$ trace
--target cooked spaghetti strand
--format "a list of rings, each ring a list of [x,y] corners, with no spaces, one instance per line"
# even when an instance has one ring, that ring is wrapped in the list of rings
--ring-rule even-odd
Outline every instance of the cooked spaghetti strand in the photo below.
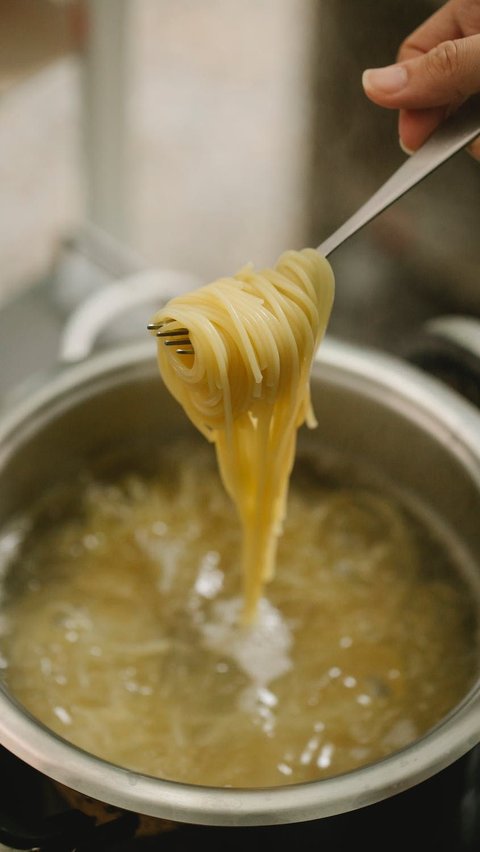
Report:
[[[252,621],[264,584],[274,576],[277,543],[285,515],[289,480],[295,455],[297,429],[305,422],[311,427],[317,425],[310,403],[310,371],[315,352],[326,330],[334,295],[334,280],[330,264],[313,249],[283,253],[274,268],[257,272],[249,265],[232,277],[222,278],[193,292],[173,298],[153,317],[153,323],[172,321],[186,329],[193,348],[193,354],[180,353],[158,340],[158,365],[167,388],[180,403],[193,423],[216,448],[218,463],[225,488],[235,503],[243,531],[244,618]]]

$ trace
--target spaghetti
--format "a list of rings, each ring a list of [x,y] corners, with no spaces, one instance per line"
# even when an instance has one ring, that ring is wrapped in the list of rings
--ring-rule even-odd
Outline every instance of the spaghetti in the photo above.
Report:
[[[244,586],[244,619],[253,620],[263,587],[274,575],[277,544],[284,521],[289,480],[294,460],[297,430],[305,421],[311,428],[317,424],[311,406],[309,380],[313,357],[327,326],[334,295],[334,280],[330,265],[313,248],[283,253],[274,268],[257,272],[249,265],[232,277],[222,278],[193,292],[173,298],[153,318],[170,333],[181,328],[187,329],[191,348],[186,355],[159,338],[158,347],[159,369],[168,389],[183,407],[192,422],[216,448],[218,463],[223,482],[237,509],[243,532],[242,566]]]

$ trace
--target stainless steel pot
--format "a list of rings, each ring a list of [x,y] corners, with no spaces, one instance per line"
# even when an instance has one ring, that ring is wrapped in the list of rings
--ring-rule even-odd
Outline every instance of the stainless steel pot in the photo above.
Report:
[[[301,430],[300,445],[320,445],[338,456],[355,461],[379,473],[437,520],[438,529],[457,547],[475,595],[480,599],[480,414],[452,390],[398,360],[328,339],[322,346],[312,377],[313,402],[321,425],[313,432]],[[297,823],[349,812],[386,800],[401,799],[401,793],[439,775],[465,755],[472,755],[480,741],[480,680],[454,711],[432,731],[407,748],[375,764],[338,777],[299,785],[265,789],[212,789],[155,779],[114,766],[73,746],[41,725],[3,688],[0,692],[0,742],[10,751],[48,777],[95,798],[134,812],[197,825],[250,826]],[[152,447],[152,440],[164,444],[182,432],[198,439],[183,413],[165,390],[158,375],[153,341],[120,346],[66,369],[9,410],[0,420],[0,524],[27,507],[53,484],[74,478],[85,466],[142,462],[145,446]]]

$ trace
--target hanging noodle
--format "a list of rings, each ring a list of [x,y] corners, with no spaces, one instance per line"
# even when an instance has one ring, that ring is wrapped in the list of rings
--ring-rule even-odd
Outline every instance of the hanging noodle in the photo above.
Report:
[[[283,253],[274,268],[256,272],[249,265],[233,276],[220,279],[191,293],[173,298],[153,318],[154,323],[162,323],[162,330],[187,329],[193,354],[179,354],[175,345],[165,346],[165,338],[157,340],[159,369],[168,389],[180,403],[193,423],[216,448],[218,462],[223,482],[237,509],[243,532],[244,618],[252,621],[263,586],[274,575],[277,541],[282,531],[289,480],[294,460],[297,428],[305,422],[312,428],[317,424],[311,406],[309,381],[313,357],[327,326],[334,295],[334,279],[330,264],[313,249]]]

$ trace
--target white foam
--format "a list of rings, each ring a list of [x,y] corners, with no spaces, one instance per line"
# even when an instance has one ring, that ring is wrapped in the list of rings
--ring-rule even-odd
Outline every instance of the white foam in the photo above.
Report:
[[[266,689],[268,684],[291,669],[292,663],[289,653],[292,643],[291,632],[279,611],[266,599],[262,598],[259,603],[256,621],[250,625],[241,624],[242,601],[239,597],[224,601],[219,601],[213,608],[213,616],[211,620],[200,627],[204,643],[211,650],[233,659],[258,689]],[[264,704],[261,692],[260,701]]]

